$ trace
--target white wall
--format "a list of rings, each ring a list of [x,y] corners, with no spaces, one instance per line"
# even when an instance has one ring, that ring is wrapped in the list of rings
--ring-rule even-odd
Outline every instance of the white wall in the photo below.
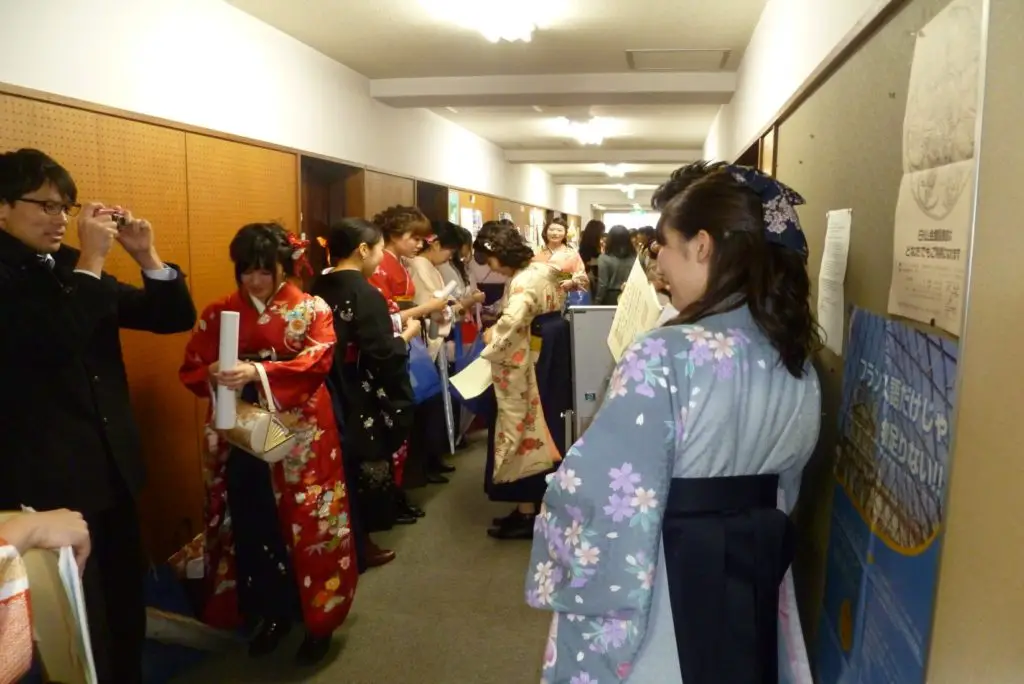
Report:
[[[0,0],[0,22],[5,36],[0,42],[0,82],[16,85],[328,156],[392,172],[564,211],[574,208],[558,206],[550,176],[537,166],[508,164],[501,149],[430,111],[391,108],[370,99],[368,79],[220,0]]]
[[[721,108],[705,143],[704,159],[732,161],[752,144],[767,126],[775,121],[795,95],[810,81],[873,20],[896,0],[770,0],[765,8],[746,51],[738,73],[737,89],[730,103]]]
[[[559,210],[571,215],[579,215],[580,211],[579,200],[579,188],[569,185],[555,185],[555,206],[559,207]]]

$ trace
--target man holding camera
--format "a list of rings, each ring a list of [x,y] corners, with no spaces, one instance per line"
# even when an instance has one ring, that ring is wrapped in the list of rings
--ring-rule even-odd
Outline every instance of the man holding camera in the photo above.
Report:
[[[0,155],[0,342],[0,510],[69,508],[83,513],[92,535],[92,554],[85,566],[84,581],[92,642],[100,684],[141,684],[141,653],[145,637],[144,564],[136,500],[145,480],[139,434],[132,413],[119,329],[129,329],[168,334],[190,331],[197,317],[184,275],[177,267],[162,263],[156,250],[152,225],[123,209],[95,203],[78,205],[76,184],[65,169],[41,151],[24,149]],[[117,242],[143,270],[143,288],[123,284],[104,272],[104,263]],[[80,250],[63,245],[70,217],[76,216]]]

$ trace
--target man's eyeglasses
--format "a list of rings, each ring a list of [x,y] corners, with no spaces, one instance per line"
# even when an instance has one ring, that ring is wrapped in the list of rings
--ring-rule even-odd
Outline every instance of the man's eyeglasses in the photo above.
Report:
[[[35,204],[43,208],[44,213],[52,216],[56,216],[62,213],[70,217],[76,216],[81,211],[81,205],[76,203],[65,203],[49,200],[40,200],[25,198],[20,198],[18,201]]]

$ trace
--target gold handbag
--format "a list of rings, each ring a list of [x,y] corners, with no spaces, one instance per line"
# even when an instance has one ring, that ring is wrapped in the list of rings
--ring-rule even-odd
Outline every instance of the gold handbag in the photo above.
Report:
[[[232,445],[268,463],[276,463],[284,459],[296,444],[297,435],[280,420],[266,371],[261,363],[254,363],[261,382],[265,401],[267,408],[240,400],[236,400],[236,418],[234,427],[223,432],[225,439]]]

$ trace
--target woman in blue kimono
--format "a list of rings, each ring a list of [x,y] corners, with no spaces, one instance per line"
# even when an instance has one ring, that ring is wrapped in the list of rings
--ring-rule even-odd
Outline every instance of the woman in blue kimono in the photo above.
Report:
[[[641,337],[620,359],[600,413],[551,478],[537,522],[526,593],[530,605],[554,612],[544,666],[545,684],[679,684],[772,684],[810,681],[788,570],[794,551],[793,527],[788,515],[796,500],[801,472],[818,440],[821,392],[810,359],[821,341],[809,305],[809,279],[806,272],[807,245],[794,208],[803,200],[790,189],[753,169],[732,166],[712,171],[666,203],[659,226],[659,262],[679,314],[667,324]]]

